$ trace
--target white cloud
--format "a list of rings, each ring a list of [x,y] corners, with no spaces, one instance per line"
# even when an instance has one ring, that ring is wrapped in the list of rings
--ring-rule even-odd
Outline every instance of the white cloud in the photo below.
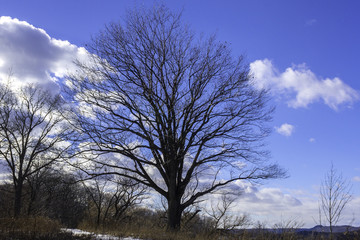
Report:
[[[56,82],[67,74],[75,69],[73,62],[76,58],[81,59],[86,59],[87,54],[85,49],[74,45],[66,41],[54,39],[49,36],[43,29],[37,28],[26,22],[13,18],[12,17],[0,17],[0,81],[3,82],[7,81],[9,77],[9,73],[12,73],[12,82],[14,89],[22,84],[27,83],[35,83],[45,87],[55,92],[59,90],[58,84]]]
[[[356,182],[360,182],[360,176],[355,176],[355,178],[354,176],[352,180]]]
[[[312,216],[316,217],[317,211],[317,201],[315,200],[307,194],[305,198],[303,195],[298,195],[290,191],[285,192],[285,191],[279,188],[268,188],[264,187],[260,188],[252,187],[247,190],[242,196],[240,196],[236,202],[236,208],[241,212],[249,213],[255,223],[257,221],[268,223],[269,227],[285,219],[295,219],[301,222],[305,223],[305,225],[309,227],[315,225],[313,223]]]
[[[323,79],[317,76],[303,64],[287,68],[284,72],[280,72],[275,68],[270,60],[265,59],[263,60],[256,60],[250,64],[250,68],[255,78],[255,86],[258,88],[267,88],[274,94],[280,94],[284,97],[289,98],[287,102],[288,106],[293,108],[306,107],[310,104],[315,102],[322,101],[331,108],[335,110],[342,104],[350,104],[359,99],[359,93],[355,90],[346,84],[340,79],[336,77],[332,79],[328,78]]]
[[[287,123],[282,124],[280,127],[275,127],[276,131],[280,134],[289,137],[287,136],[291,136],[295,129],[296,128],[292,125]]]
[[[242,193],[235,202],[233,208],[233,213],[236,214],[248,213],[252,219],[254,223],[258,221],[267,223],[267,227],[271,227],[276,223],[286,220],[296,221],[304,224],[304,227],[312,227],[318,223],[318,210],[320,197],[318,192],[313,193],[298,189],[286,189],[267,187],[258,187],[253,185],[245,184]],[[359,219],[355,219],[357,222],[351,222],[354,214],[357,215],[357,211],[360,200],[360,196],[355,196],[351,202],[345,208],[340,221],[338,225],[347,224],[359,225]],[[325,226],[328,223],[322,222]]]
[[[211,211],[211,204],[221,200],[221,193],[230,193],[235,200],[230,210],[230,214],[237,216],[244,214],[248,214],[255,225],[258,222],[266,224],[266,227],[271,227],[277,223],[291,221],[300,225],[304,224],[303,227],[309,228],[319,224],[318,220],[319,218],[318,214],[320,196],[318,192],[310,192],[300,189],[285,189],[255,185],[248,182],[239,180],[213,194],[206,195],[202,200],[199,206],[205,208]],[[351,224],[354,226],[360,225],[360,220],[356,219],[352,222],[354,215],[358,214],[357,210],[360,203],[360,197],[355,195],[344,210],[339,225]],[[161,208],[159,196],[156,192],[152,192],[153,195],[146,200],[147,203],[151,203],[153,207]],[[327,225],[326,221],[321,224]],[[324,216],[322,220],[324,221]]]
[[[310,137],[309,142],[313,143],[317,140],[315,138],[311,138]]]
[[[310,19],[306,21],[306,25],[309,26],[311,26],[317,23],[317,19]]]
[[[285,194],[278,188],[262,188],[258,190],[257,188],[253,188],[254,192],[248,192],[245,197],[249,199],[254,202],[260,203],[269,204],[273,205],[274,204],[278,205],[277,208],[280,208],[292,206],[300,206],[301,202],[297,199],[293,197],[289,194]]]

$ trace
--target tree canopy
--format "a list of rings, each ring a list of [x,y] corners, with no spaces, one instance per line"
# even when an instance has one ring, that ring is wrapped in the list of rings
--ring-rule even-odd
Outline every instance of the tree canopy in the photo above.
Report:
[[[149,10],[137,10],[129,12],[124,22],[108,24],[93,40],[88,46],[91,62],[77,62],[80,71],[75,75],[70,76],[67,91],[77,105],[75,110],[77,126],[82,133],[86,143],[82,142],[82,149],[91,152],[92,159],[100,168],[92,174],[116,174],[130,178],[155,190],[168,201],[168,228],[179,229],[182,211],[204,196],[238,180],[254,181],[282,177],[286,174],[278,165],[269,163],[267,153],[263,147],[263,141],[269,132],[266,124],[270,120],[273,109],[268,103],[267,92],[253,88],[253,79],[242,56],[235,59],[228,44],[218,41],[214,35],[207,38],[196,36],[181,20],[181,14],[175,14],[162,6]]]
[[[9,85],[0,85],[0,164],[5,166],[8,170],[11,176],[14,187],[14,213],[15,217],[19,216],[22,205],[22,193],[23,185],[26,179],[44,169],[49,167],[64,156],[70,144],[66,142],[67,136],[70,136],[73,132],[69,125],[65,124],[64,112],[61,107],[63,100],[60,95],[53,95],[40,87],[35,85],[25,85],[15,91],[10,88]]]

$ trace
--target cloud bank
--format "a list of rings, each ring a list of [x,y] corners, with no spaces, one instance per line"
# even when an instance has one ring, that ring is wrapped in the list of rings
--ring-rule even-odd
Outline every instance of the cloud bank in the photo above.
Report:
[[[4,16],[0,18],[0,82],[6,82],[9,78],[10,73],[15,88],[24,83],[34,83],[45,86],[53,91],[59,91],[57,81],[76,68],[72,62],[76,59],[86,62],[87,52],[84,48],[74,45],[67,41],[51,38],[43,29],[37,28],[26,22],[10,17]],[[284,72],[279,72],[269,59],[255,61],[250,64],[250,68],[256,80],[255,83],[258,88],[269,88],[275,94],[280,94],[288,98],[288,106],[295,108],[306,107],[312,103],[322,101],[327,105],[333,109],[337,109],[339,105],[346,104],[350,104],[359,99],[359,93],[353,89],[338,78],[329,79],[331,78],[322,79],[317,76],[304,65],[299,65],[287,68]]]
[[[59,87],[56,82],[71,71],[76,70],[73,61],[76,59],[86,60],[87,53],[84,48],[75,46],[67,41],[59,40],[50,37],[43,29],[37,28],[26,22],[13,18],[4,16],[0,18],[0,80],[2,83],[7,82],[11,74],[12,84],[15,89],[25,83],[31,83],[38,84],[45,87],[54,92],[59,91]]]
[[[289,220],[296,221],[305,225],[303,227],[310,228],[319,223],[319,219],[318,212],[320,196],[319,193],[309,192],[298,189],[285,189],[269,187],[259,187],[248,185],[244,190],[242,194],[234,203],[234,213],[238,212],[238,214],[245,213],[249,213],[254,223],[258,221],[266,224],[266,227],[271,227],[276,223]],[[351,224],[355,226],[359,224],[359,220],[355,218],[355,222],[353,221],[354,215],[359,213],[354,211],[360,203],[360,197],[354,197],[349,203],[344,210],[339,225]],[[325,225],[329,223],[321,222]]]
[[[349,105],[359,99],[359,93],[355,90],[346,84],[340,79],[336,77],[332,79],[328,78],[322,79],[316,75],[303,64],[287,68],[283,73],[276,69],[270,60],[265,59],[263,60],[256,60],[250,64],[250,68],[255,78],[255,86],[260,89],[265,88],[270,90],[274,95],[279,94],[288,98],[287,105],[293,108],[307,107],[314,102],[323,101],[326,105],[335,110],[337,110],[340,105],[347,104]]]
[[[243,183],[244,190],[241,196],[237,198],[234,204],[235,205],[233,211],[241,213],[249,213],[254,223],[258,222],[271,224],[266,227],[272,227],[273,224],[280,222],[285,219],[296,219],[304,223],[309,227],[313,225],[312,216],[317,213],[317,200],[312,197],[309,197],[309,193],[298,193],[302,191],[285,191],[279,188],[265,187],[260,187],[245,183]]]

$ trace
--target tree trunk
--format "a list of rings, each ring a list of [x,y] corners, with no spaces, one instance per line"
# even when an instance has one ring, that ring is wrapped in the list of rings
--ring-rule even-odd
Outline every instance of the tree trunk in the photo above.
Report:
[[[16,185],[15,190],[14,208],[14,217],[17,218],[20,216],[22,204],[22,195],[23,181],[19,181]]]
[[[330,240],[333,240],[333,229],[332,222],[330,222],[330,227],[329,225],[330,229]]]
[[[101,207],[100,206],[97,210],[97,214],[96,225],[98,228],[100,224],[101,211]]]
[[[169,194],[168,205],[168,221],[167,226],[168,230],[173,231],[177,231],[180,229],[181,217],[182,214],[181,197],[174,193],[173,194]]]
[[[33,215],[35,201],[36,201],[38,191],[38,187],[36,186],[34,187],[30,184],[32,183],[29,183],[30,191],[30,198],[27,208],[27,214],[29,217],[32,213]],[[37,185],[36,183],[35,185]]]

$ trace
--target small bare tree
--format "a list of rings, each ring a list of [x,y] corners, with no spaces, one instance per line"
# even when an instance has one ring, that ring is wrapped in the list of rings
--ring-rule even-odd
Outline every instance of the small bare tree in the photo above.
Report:
[[[228,193],[222,193],[220,200],[215,203],[213,202],[211,203],[210,210],[204,210],[210,217],[214,221],[214,226],[213,224],[214,229],[231,230],[235,228],[249,226],[251,222],[250,217],[246,214],[238,215],[240,214],[231,213],[234,207],[234,203],[237,197]]]
[[[114,220],[118,221],[125,218],[125,213],[130,209],[140,204],[145,199],[147,192],[147,187],[136,182],[130,179],[123,178],[118,176],[115,181],[116,187],[115,191],[112,192],[111,201],[113,208],[112,212],[112,216]]]
[[[330,238],[333,239],[333,226],[337,224],[340,220],[344,209],[351,199],[352,198],[351,191],[351,186],[349,182],[344,178],[343,178],[342,174],[338,173],[332,163],[330,170],[326,174],[324,180],[321,185],[320,189],[321,207],[322,212],[326,220],[329,224],[330,230]]]
[[[278,222],[273,225],[272,229],[275,230],[278,235],[279,239],[286,239],[293,240],[298,239],[298,236],[296,234],[296,230],[303,227],[304,223],[300,220],[295,217],[295,218],[282,219]]]
[[[96,227],[98,227],[111,217],[113,220],[118,221],[124,218],[127,211],[133,207],[141,203],[145,196],[147,190],[146,187],[130,179],[125,179],[117,176],[114,180],[108,176],[98,176],[86,181],[81,181],[91,204],[90,207],[93,206],[95,210]],[[89,214],[92,215],[92,210],[89,208]]]
[[[18,217],[21,211],[23,190],[24,183],[28,177],[48,167],[61,158],[69,145],[65,143],[65,136],[71,133],[70,129],[65,125],[61,107],[63,100],[59,95],[53,96],[48,92],[33,85],[28,85],[15,92],[10,89],[8,85],[0,85],[0,164],[5,165],[11,174],[12,181],[14,188],[14,216]]]
[[[95,210],[96,227],[99,227],[101,221],[101,217],[109,206],[106,192],[106,188],[108,184],[108,179],[105,179],[95,178],[91,180],[91,183],[82,181],[82,183],[91,204],[89,206],[89,215],[91,216],[93,211],[92,211],[91,207],[93,206]]]

